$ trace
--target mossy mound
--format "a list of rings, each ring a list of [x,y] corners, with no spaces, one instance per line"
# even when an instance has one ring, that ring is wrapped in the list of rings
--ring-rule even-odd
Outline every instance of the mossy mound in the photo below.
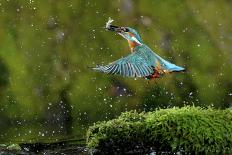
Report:
[[[189,153],[212,152],[217,153],[232,152],[232,110],[230,109],[225,110],[207,109],[196,107],[185,107],[181,108],[161,109],[153,112],[143,113],[138,113],[134,111],[122,113],[123,114],[116,119],[108,121],[99,122],[89,128],[87,135],[87,146],[90,148],[99,150],[103,152],[149,152],[153,151],[160,152],[182,152]]]

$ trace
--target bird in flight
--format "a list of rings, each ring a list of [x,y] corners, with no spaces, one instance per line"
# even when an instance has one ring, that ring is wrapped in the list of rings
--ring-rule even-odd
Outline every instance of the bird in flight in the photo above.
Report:
[[[142,40],[138,32],[134,29],[129,27],[124,27],[111,25],[113,21],[110,17],[108,21],[106,24],[105,28],[110,31],[116,32],[128,41],[129,46],[131,50],[131,54],[127,56],[117,60],[104,66],[98,65],[92,69],[94,70],[105,73],[110,74],[117,74],[121,75],[125,77],[142,77],[149,80],[153,79],[158,78],[168,73],[185,71],[185,68],[176,65],[170,62],[165,60],[151,50]]]

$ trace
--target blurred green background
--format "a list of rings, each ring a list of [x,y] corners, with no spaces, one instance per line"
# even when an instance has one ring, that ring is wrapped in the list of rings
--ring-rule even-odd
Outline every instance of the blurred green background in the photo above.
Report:
[[[0,143],[15,142],[57,141],[68,138],[80,139],[84,138],[86,127],[94,122],[113,118],[122,112],[134,109],[141,111],[149,111],[159,107],[164,108],[176,106],[192,105],[205,107],[210,106],[218,108],[226,108],[231,106],[232,102],[232,12],[232,1],[226,0],[193,0],[189,1],[177,0],[115,0],[111,1],[101,0],[96,1],[84,0],[0,0],[0,7],[0,139]],[[107,32],[103,28],[109,17],[113,17],[115,25],[132,27],[139,31],[145,43],[158,54],[170,61],[186,68],[187,72],[183,74],[172,74],[148,83],[143,79],[126,78],[93,72],[89,67],[99,64],[106,64],[130,53],[127,42],[121,37],[111,32]]]

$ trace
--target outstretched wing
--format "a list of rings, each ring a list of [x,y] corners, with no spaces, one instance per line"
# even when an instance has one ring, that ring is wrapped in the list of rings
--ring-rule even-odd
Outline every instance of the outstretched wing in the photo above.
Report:
[[[151,75],[154,71],[153,72],[153,67],[148,64],[146,58],[142,56],[137,54],[137,52],[134,52],[126,57],[122,58],[111,63],[105,66],[98,66],[92,69],[109,74],[119,74],[126,77],[145,77]]]

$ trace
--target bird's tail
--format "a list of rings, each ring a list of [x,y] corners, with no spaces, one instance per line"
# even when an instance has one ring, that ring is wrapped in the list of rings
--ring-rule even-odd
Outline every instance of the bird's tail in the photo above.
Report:
[[[159,58],[162,68],[171,72],[185,72],[186,69],[182,67],[176,65],[170,62],[165,60],[162,58],[158,56],[157,57]]]
[[[173,63],[169,70],[173,72],[185,72],[187,70],[185,68],[178,66],[174,64]]]

